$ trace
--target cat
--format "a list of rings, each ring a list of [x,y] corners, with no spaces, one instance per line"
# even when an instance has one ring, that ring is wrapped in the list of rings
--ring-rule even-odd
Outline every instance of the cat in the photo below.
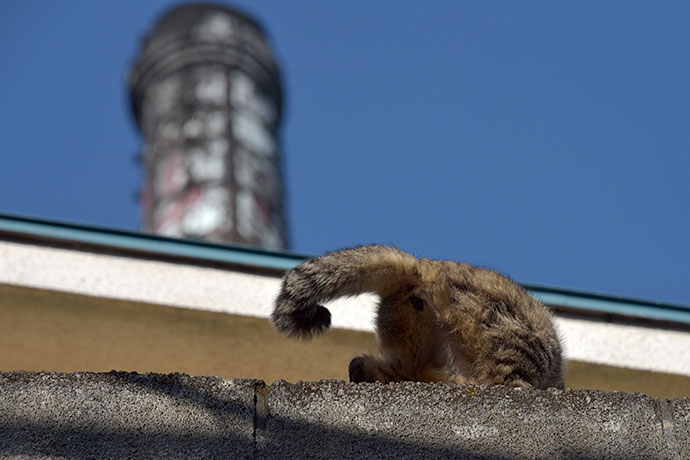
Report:
[[[385,382],[406,381],[499,384],[516,387],[563,388],[561,346],[548,309],[509,278],[494,271],[451,261],[419,259],[396,248],[382,245],[370,245],[330,252],[321,257],[309,259],[286,273],[270,319],[278,331],[294,337],[307,338],[325,331],[330,325],[330,312],[320,303],[345,296],[373,293],[380,297],[376,315],[376,329],[379,346],[379,354],[356,356],[349,364],[350,382]]]

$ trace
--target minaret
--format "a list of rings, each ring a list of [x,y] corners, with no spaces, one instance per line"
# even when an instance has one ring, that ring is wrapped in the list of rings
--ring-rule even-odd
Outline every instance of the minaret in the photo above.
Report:
[[[176,237],[187,237],[248,244],[272,248],[286,248],[287,242],[281,155],[278,134],[282,105],[282,95],[279,70],[261,27],[246,15],[223,6],[204,4],[190,4],[173,9],[164,15],[145,39],[139,56],[130,72],[129,85],[133,113],[144,140],[141,157],[145,172],[145,182],[141,196],[142,226],[145,230]]]

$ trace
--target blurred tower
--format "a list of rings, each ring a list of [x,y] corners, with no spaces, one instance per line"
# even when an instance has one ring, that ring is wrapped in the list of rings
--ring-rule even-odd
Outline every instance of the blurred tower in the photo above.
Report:
[[[145,230],[176,237],[190,237],[279,248],[287,247],[280,148],[277,133],[281,116],[282,98],[279,70],[261,27],[246,15],[223,6],[204,4],[189,4],[174,9],[165,14],[144,41],[140,54],[130,72],[129,85],[133,113],[144,140],[141,158],[147,172],[141,200],[143,226]]]

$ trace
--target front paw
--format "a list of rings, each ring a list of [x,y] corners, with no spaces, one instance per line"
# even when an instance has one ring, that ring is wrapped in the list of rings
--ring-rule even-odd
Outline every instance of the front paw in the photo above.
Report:
[[[372,382],[373,380],[367,377],[365,370],[365,358],[361,356],[352,359],[349,365],[349,374],[350,382],[354,383],[367,382]]]

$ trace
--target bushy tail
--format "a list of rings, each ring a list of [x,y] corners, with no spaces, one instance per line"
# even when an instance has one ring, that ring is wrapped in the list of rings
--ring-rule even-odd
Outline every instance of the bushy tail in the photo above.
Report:
[[[271,321],[279,331],[293,336],[306,337],[323,332],[330,326],[330,312],[320,304],[340,297],[356,295],[363,293],[374,293],[383,297],[393,294],[406,284],[416,283],[419,277],[418,268],[418,259],[393,247],[374,245],[365,246],[328,253],[321,257],[310,259],[287,272],[284,277],[281,291],[277,298]]]

